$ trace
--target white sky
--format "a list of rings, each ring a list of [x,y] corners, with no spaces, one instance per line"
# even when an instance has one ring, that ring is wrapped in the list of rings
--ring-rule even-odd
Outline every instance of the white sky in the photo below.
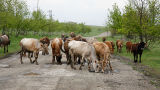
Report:
[[[42,9],[48,16],[48,11],[51,10],[52,10],[53,18],[60,21],[61,22],[66,22],[71,21],[80,23],[83,22],[88,25],[93,25],[104,26],[108,15],[108,9],[112,9],[112,5],[115,3],[122,9],[125,4],[126,4],[127,0],[39,0],[39,8]],[[31,11],[32,11],[37,9],[37,0],[26,0],[29,7]]]

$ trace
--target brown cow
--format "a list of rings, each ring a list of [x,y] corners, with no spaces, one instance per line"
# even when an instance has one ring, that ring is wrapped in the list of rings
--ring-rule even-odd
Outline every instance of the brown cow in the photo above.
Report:
[[[106,41],[104,42],[107,46],[108,44],[108,46],[110,50],[112,55],[114,52],[114,48],[111,42],[112,41]]]
[[[40,39],[40,42],[44,43],[42,44],[47,44],[49,47],[50,41],[48,37],[44,37]]]
[[[70,58],[68,45],[69,41],[70,41],[72,40],[68,39],[64,42],[64,48],[67,60],[67,64],[71,63],[70,62]]]
[[[115,45],[113,41],[112,41],[110,41],[112,45],[113,51],[114,53]]]
[[[128,41],[127,43],[126,41],[126,47],[127,53],[130,53],[132,48],[132,42]]]
[[[7,45],[7,53],[8,51],[8,45],[10,45],[10,43],[9,36],[7,35],[4,35],[0,36],[0,46],[4,46],[4,54],[6,52],[6,48],[5,48]]]
[[[62,39],[60,38],[56,38],[52,40],[51,45],[53,58],[52,59],[52,64],[54,64],[55,60],[56,57],[58,64],[62,64],[61,61],[62,56],[61,53],[62,50],[64,52],[62,49]],[[61,50],[61,51],[60,51],[60,50]]]
[[[117,48],[117,52],[121,53],[123,45],[123,41],[121,40],[117,40],[116,43]]]
[[[110,52],[109,47],[105,44],[101,42],[97,42],[92,44],[94,45],[96,52],[96,54],[99,60],[101,68],[102,68],[102,72],[106,71],[105,70],[105,66],[106,68],[107,64],[109,64],[111,71],[112,69],[112,67],[110,61]]]
[[[47,44],[48,47],[50,43],[50,41],[48,37],[43,37],[45,38],[41,38],[40,41],[41,43],[46,44]],[[44,51],[43,53],[42,51],[42,55],[45,55]]]

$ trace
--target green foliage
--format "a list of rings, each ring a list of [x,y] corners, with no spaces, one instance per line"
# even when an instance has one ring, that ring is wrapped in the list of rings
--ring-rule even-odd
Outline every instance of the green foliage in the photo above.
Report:
[[[2,30],[2,33],[6,33],[10,34],[11,32],[15,32],[17,37],[18,36],[22,33],[21,32],[35,31],[34,32],[68,32],[83,33],[87,33],[91,31],[91,28],[87,26],[83,23],[77,24],[79,23],[69,22],[62,23],[57,20],[56,22],[50,15],[50,18],[47,18],[47,16],[42,10],[38,9],[36,11],[30,12],[28,9],[26,2],[22,0],[0,0],[0,30]]]
[[[115,3],[113,6],[113,11],[110,11],[108,18],[107,26],[108,25],[110,27],[112,34],[114,34],[118,32],[117,30],[122,28],[122,17],[121,12],[117,5]]]
[[[121,13],[117,5],[115,4],[113,5],[113,9],[109,14],[109,20],[107,26],[110,28],[111,32],[122,34],[128,37],[131,36],[139,36],[139,38],[141,41],[145,40],[147,42],[154,41],[158,39],[159,39],[160,35],[160,30],[158,29],[160,26],[160,2],[157,0],[128,0],[128,4],[124,6],[123,13]]]

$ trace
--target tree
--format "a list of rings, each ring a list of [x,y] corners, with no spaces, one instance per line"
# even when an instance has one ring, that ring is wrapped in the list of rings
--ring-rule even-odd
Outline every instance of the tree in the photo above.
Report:
[[[110,27],[112,34],[113,34],[117,33],[118,29],[121,29],[122,27],[122,17],[121,12],[117,5],[115,3],[113,6],[113,11],[110,11],[109,13],[107,25]]]
[[[160,26],[160,2],[157,0],[128,0],[128,4],[126,5],[125,6],[124,11],[123,9],[122,18],[120,15],[122,14],[118,13],[120,14],[114,13],[119,10],[115,9],[116,6],[113,7],[113,12],[112,10],[109,14],[109,19],[108,23],[110,24],[106,25],[111,28],[112,31],[116,31],[116,33],[120,33],[128,37],[129,36],[138,36],[140,41],[150,42],[159,39],[160,35],[160,30],[158,29]],[[119,20],[121,20],[121,23],[118,23],[118,21]],[[116,19],[118,18],[118,20]]]

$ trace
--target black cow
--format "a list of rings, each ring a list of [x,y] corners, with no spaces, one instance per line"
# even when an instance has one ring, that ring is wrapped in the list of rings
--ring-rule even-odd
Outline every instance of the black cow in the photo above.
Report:
[[[131,50],[134,56],[134,62],[137,63],[138,59],[138,54],[139,56],[139,63],[141,63],[141,57],[146,44],[147,43],[141,42],[140,43],[134,44],[132,44],[132,50]]]

